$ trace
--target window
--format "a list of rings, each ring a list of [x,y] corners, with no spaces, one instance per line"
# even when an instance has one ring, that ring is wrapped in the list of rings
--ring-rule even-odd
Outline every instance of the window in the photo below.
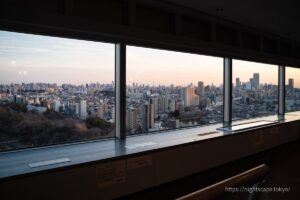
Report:
[[[233,104],[232,112],[233,120],[251,118],[264,116],[273,114],[277,114],[278,106],[278,66],[266,64],[245,61],[237,60],[233,60],[233,77],[232,106]]]
[[[126,79],[127,83],[126,104],[127,109],[126,116],[126,134],[136,134],[187,127],[198,125],[204,125],[223,121],[223,59],[221,58],[192,54],[146,48],[127,46],[127,74]]]
[[[298,68],[286,67],[286,89],[285,100],[286,106],[285,104],[286,110],[286,112],[296,111],[300,111],[300,69]]]
[[[114,137],[115,133],[115,57],[115,45],[106,43],[2,31],[0,31],[0,151],[69,143]],[[131,46],[127,46],[126,57],[126,113],[119,114],[126,117],[126,135],[156,132],[223,122],[223,58],[187,53]],[[238,120],[277,114],[278,106],[278,66],[238,60],[233,60],[232,119]],[[287,67],[286,72],[287,79],[286,94],[286,111],[300,110],[300,90],[297,78],[298,69]]]
[[[114,66],[114,44],[78,40],[3,31],[0,31],[0,150],[8,150],[82,141],[111,137],[115,135],[114,121],[115,117]]]

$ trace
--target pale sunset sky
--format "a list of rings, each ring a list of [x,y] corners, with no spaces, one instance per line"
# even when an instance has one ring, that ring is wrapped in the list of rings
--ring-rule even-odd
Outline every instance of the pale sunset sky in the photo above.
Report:
[[[62,38],[28,34],[0,31],[0,84],[19,83],[42,82],[62,84],[63,83],[79,84],[92,83],[90,82],[111,83],[114,79],[114,44]],[[198,81],[202,81],[207,85],[213,84],[217,86],[222,85],[223,73],[223,59],[218,57],[204,56],[200,55],[147,48],[127,46],[127,84],[137,83],[141,84],[168,85],[172,84],[181,86],[185,86],[192,83],[196,86]],[[255,72],[260,74],[260,83],[270,83],[277,84],[277,76],[278,71],[277,66],[236,60],[233,60],[233,83],[238,76],[242,82],[248,82]],[[300,87],[300,69],[287,68],[286,73],[286,79],[290,78],[294,78],[295,82],[295,86]]]

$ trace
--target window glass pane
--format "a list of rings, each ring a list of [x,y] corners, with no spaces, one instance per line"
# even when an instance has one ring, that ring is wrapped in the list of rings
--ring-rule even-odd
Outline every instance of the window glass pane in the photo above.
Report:
[[[259,63],[237,60],[233,60],[233,113],[232,111],[233,120],[251,118],[277,114],[278,106],[278,66],[274,65]]]
[[[146,48],[127,46],[127,111],[126,116],[127,134],[136,134],[187,127],[198,125],[204,125],[217,122],[221,122],[223,118],[223,89],[222,85],[223,79],[223,59],[221,58],[192,54]]]
[[[0,31],[0,150],[6,150],[50,145],[105,138],[114,136],[115,97],[114,90],[114,44],[87,41],[61,38],[28,34]]]
[[[298,68],[286,67],[286,93],[285,98],[286,108],[286,112],[299,111],[300,111],[300,69]]]

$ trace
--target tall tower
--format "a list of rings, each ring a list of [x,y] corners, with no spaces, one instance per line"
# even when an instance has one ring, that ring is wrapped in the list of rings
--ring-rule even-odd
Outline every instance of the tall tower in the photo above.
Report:
[[[184,105],[187,106],[191,106],[192,104],[192,100],[195,93],[194,91],[194,87],[191,85],[188,86],[183,89],[183,93]]]
[[[205,96],[204,95],[204,82],[200,81],[198,83],[197,94],[201,97]]]
[[[288,82],[288,86],[292,91],[294,88],[294,79],[289,79]]]
[[[174,112],[177,108],[178,106],[177,100],[175,99],[170,99],[169,102],[169,108],[168,108],[170,112]]]
[[[149,128],[153,128],[154,126],[154,116],[155,118],[154,111],[154,105],[153,104],[149,104],[148,107],[149,122]]]
[[[241,83],[240,78],[236,78],[236,87],[239,88],[241,87]]]
[[[142,111],[142,115],[143,117],[142,122],[142,126],[143,132],[148,132],[150,128],[153,128],[154,126],[154,106],[151,102],[150,104],[145,104]]]
[[[259,83],[260,85],[259,80],[259,73],[254,73],[253,76],[253,87],[256,89],[260,88],[259,87]]]
[[[79,107],[79,117],[81,120],[85,120],[87,117],[87,104],[86,100],[80,100]]]
[[[168,111],[168,98],[166,96],[162,96],[159,100],[159,113],[164,113]]]
[[[154,115],[156,116],[159,112],[159,98],[155,97],[154,97],[150,99],[150,103],[153,104],[154,108]]]
[[[137,109],[133,108],[130,108],[127,112],[127,127],[128,129],[133,130],[137,128],[138,127],[137,120]]]

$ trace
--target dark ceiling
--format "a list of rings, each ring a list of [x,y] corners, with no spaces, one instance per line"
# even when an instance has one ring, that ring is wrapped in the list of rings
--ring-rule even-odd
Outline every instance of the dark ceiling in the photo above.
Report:
[[[186,7],[195,9],[200,11],[206,13],[249,26],[260,29],[264,31],[270,32],[277,35],[294,40],[300,41],[300,1],[296,0],[227,0],[166,0],[164,1]]]

